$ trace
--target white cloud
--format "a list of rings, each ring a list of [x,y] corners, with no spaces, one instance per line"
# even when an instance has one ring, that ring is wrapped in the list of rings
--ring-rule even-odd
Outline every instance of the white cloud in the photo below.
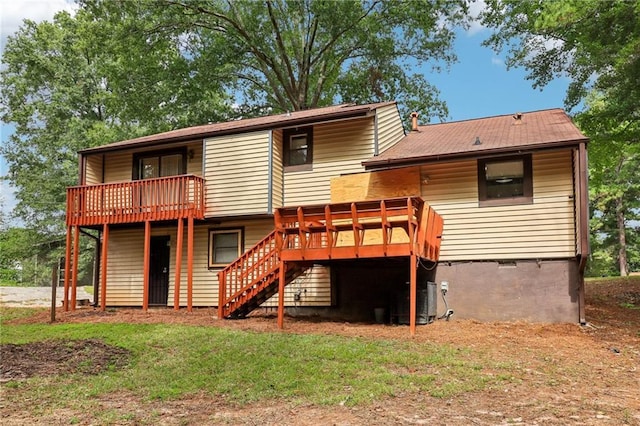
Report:
[[[484,30],[486,27],[482,25],[479,19],[479,15],[486,8],[486,4],[484,0],[474,0],[469,5],[469,14],[470,18],[468,22],[469,26],[466,32],[467,36],[472,36]]]
[[[72,0],[3,0],[0,4],[0,49],[3,51],[7,36],[14,34],[22,24],[24,19],[29,19],[38,22],[45,20],[51,20],[57,11],[66,10],[73,14],[78,7]]]
[[[497,66],[504,67],[505,64],[503,59],[499,58],[500,57],[493,56],[491,59],[491,64]]]

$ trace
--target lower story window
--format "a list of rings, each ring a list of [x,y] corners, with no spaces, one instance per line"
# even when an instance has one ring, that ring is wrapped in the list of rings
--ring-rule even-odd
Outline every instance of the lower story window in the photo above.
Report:
[[[479,201],[481,206],[520,204],[531,203],[533,199],[533,195],[531,155],[525,155],[521,156],[478,160],[478,185]]]
[[[208,266],[211,268],[225,267],[236,259],[241,255],[243,250],[242,245],[243,237],[243,233],[242,229],[213,229],[209,231],[209,257]]]

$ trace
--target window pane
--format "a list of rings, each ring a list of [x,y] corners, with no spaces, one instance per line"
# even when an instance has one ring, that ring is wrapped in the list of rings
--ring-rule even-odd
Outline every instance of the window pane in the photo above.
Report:
[[[182,174],[182,154],[175,154],[171,155],[161,156],[161,176],[173,176]]]
[[[293,135],[289,140],[288,155],[289,153],[288,165],[296,165],[307,164],[308,160],[308,152],[307,135]]]
[[[212,236],[212,264],[227,264],[235,260],[239,256],[240,238],[240,233],[236,231],[231,232],[226,232],[214,233]]]
[[[216,248],[214,251],[214,264],[225,264],[233,262],[238,256],[237,249],[233,248]]]
[[[235,232],[231,233],[218,233],[214,234],[214,244],[218,247],[227,247],[225,248],[233,247],[237,247],[238,238],[238,234]]]
[[[523,184],[523,178],[515,178],[508,181],[510,182],[504,182],[504,180],[487,181],[487,199],[503,198],[516,197],[524,195]]]
[[[514,161],[493,162],[485,164],[487,197],[489,199],[517,197],[524,195],[524,164],[522,160],[516,160]]]
[[[306,151],[307,145],[307,139],[306,135],[295,135],[291,137],[290,143],[290,147],[292,150],[305,149]]]
[[[519,160],[515,161],[511,161],[487,163],[486,166],[486,176],[487,180],[492,180],[514,178],[522,178],[524,175],[524,168],[523,161]]]
[[[157,157],[151,157],[145,158],[140,159],[139,172],[141,180],[142,179],[156,178],[159,177],[159,162]]]

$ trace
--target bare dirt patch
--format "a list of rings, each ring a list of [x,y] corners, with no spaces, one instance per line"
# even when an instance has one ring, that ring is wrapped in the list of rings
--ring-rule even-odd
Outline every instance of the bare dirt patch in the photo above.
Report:
[[[0,346],[2,357],[0,364],[0,381],[5,382],[11,380],[23,379],[36,376],[51,376],[74,373],[93,375],[98,374],[110,368],[118,368],[126,365],[130,353],[125,349],[108,345],[97,339],[86,339],[84,340],[51,340],[18,345],[14,344],[4,344]]]
[[[541,425],[588,425],[615,424],[640,425],[640,291],[640,280],[605,280],[587,283],[587,325],[514,322],[483,323],[469,320],[440,321],[430,325],[418,327],[415,338],[410,337],[408,327],[289,318],[285,320],[285,333],[335,334],[373,339],[415,340],[446,344],[472,351],[481,363],[484,359],[507,366],[511,377],[502,384],[448,398],[436,398],[408,391],[366,406],[330,406],[298,405],[285,400],[239,407],[219,397],[203,394],[172,401],[146,401],[124,392],[97,398],[92,411],[111,410],[119,414],[111,424],[137,424],[185,425],[196,424],[361,425],[431,424],[468,425],[534,424]],[[236,321],[217,321],[214,309],[198,309],[191,312],[156,309],[145,312],[138,309],[95,310],[90,307],[66,313],[58,312],[58,321],[63,323],[117,322],[134,323],[176,323],[267,332],[277,332],[275,318],[268,316],[258,316]],[[69,424],[71,417],[79,424],[99,424],[105,421],[91,413],[78,413],[63,407],[53,410],[43,417],[30,416],[29,406],[8,406],[1,404],[0,409],[2,424]],[[44,310],[40,315],[16,321],[46,324],[50,314]]]

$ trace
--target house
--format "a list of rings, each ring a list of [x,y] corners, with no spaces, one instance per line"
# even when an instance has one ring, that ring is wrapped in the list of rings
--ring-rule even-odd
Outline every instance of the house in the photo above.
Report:
[[[173,309],[216,306],[220,318],[244,317],[256,308],[277,309],[280,327],[286,305],[288,314],[311,314],[357,320],[370,320],[383,309],[387,320],[409,323],[413,333],[416,323],[427,323],[436,317],[434,282],[449,282],[448,302],[457,316],[481,319],[527,319],[537,321],[584,321],[582,276],[588,251],[586,220],[586,140],[561,109],[419,127],[414,115],[414,129],[406,135],[395,102],[364,105],[342,105],[188,128],[87,149],[80,152],[80,185],[67,190],[67,264],[65,268],[65,308],[74,309],[79,232],[83,229],[96,229],[100,235],[99,306],[165,306]]]
[[[420,194],[444,219],[441,251],[435,280],[448,282],[448,302],[457,317],[484,320],[526,320],[548,322],[585,322],[584,305],[584,270],[589,253],[586,139],[562,109],[547,110],[422,126],[418,126],[415,117],[412,131],[398,143],[364,163],[368,171],[404,172],[414,167],[420,178]]]
[[[243,316],[259,305],[277,307],[281,318],[284,304],[296,309],[330,310],[340,304],[355,312],[359,302],[345,302],[353,296],[336,292],[336,283],[349,274],[349,258],[372,262],[378,255],[395,264],[405,264],[401,277],[389,282],[415,282],[407,266],[409,257],[423,254],[426,260],[436,260],[439,241],[433,231],[419,226],[439,217],[417,197],[394,198],[374,204],[331,204],[330,187],[332,177],[365,171],[361,163],[392,146],[406,135],[395,101],[365,105],[342,105],[187,128],[82,150],[79,154],[79,185],[67,190],[67,234],[64,305],[74,310],[80,231],[91,228],[100,232],[99,306],[109,306],[168,306],[173,308],[219,306],[220,317]],[[376,231],[384,243],[368,244]],[[311,247],[315,242],[325,243],[330,239],[330,247]],[[287,244],[289,254],[279,252]],[[299,214],[307,218],[298,223]],[[304,241],[304,247],[292,247]]]

